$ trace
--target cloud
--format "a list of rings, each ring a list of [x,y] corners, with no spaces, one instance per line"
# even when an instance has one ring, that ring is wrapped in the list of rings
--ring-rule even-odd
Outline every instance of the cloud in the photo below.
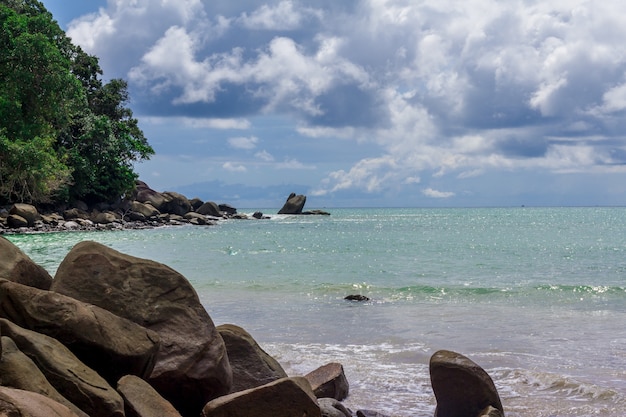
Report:
[[[237,149],[250,150],[255,149],[259,140],[255,135],[250,137],[233,137],[228,139],[228,142],[231,147]]]
[[[232,172],[247,172],[247,168],[244,166],[240,164],[232,162],[228,161],[230,162],[225,162],[222,166],[223,169]]]
[[[301,170],[314,170],[317,168],[313,165],[308,165],[301,162],[295,159],[291,158],[279,163],[276,163],[275,166],[278,169]]]
[[[245,28],[255,30],[293,30],[298,28],[304,19],[311,17],[322,18],[323,12],[310,8],[295,6],[293,1],[281,1],[275,5],[265,4],[248,14],[247,12],[242,13],[238,20]]]
[[[456,195],[455,194],[454,192],[446,192],[435,190],[431,188],[427,188],[423,190],[422,191],[422,192],[425,196],[433,198],[439,198],[441,199],[446,198],[450,198]]]
[[[266,162],[270,162],[274,161],[274,157],[268,152],[264,150],[255,153],[255,157],[261,160]]]
[[[148,116],[140,118],[144,122],[151,123],[156,125],[170,123],[175,123],[196,129],[200,129],[237,130],[244,130],[249,129],[251,125],[249,121],[245,119],[235,119],[231,118],[227,119],[217,118],[205,118],[179,117]]]

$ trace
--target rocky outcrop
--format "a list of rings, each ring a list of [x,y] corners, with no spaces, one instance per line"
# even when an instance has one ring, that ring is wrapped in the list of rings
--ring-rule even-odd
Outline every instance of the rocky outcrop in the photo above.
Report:
[[[144,380],[136,376],[128,375],[121,378],[117,385],[117,389],[124,400],[126,417],[181,417],[177,410]]]
[[[202,410],[201,417],[248,417],[252,416],[259,417],[321,417],[320,408],[307,380],[301,377],[293,377],[278,380],[260,387],[234,393],[216,399],[208,403]]]
[[[429,366],[432,386],[437,402],[435,417],[483,416],[483,412],[490,406],[500,411],[504,415],[503,408],[495,386],[489,375],[478,365],[463,355],[451,351],[441,350],[432,355]]]
[[[196,210],[197,213],[210,216],[217,217],[221,217],[222,215],[220,211],[219,207],[216,203],[212,202],[206,202]]]
[[[35,263],[15,245],[0,235],[0,252],[3,256],[0,256],[0,279],[4,279],[41,289],[49,289],[52,283],[52,278],[48,272],[43,268]]]
[[[161,345],[153,371],[149,378],[150,384],[185,416],[196,416],[207,402],[231,391],[232,375],[224,343],[190,283],[179,273],[160,263],[123,254],[98,243],[86,241],[78,244],[69,252],[57,270],[51,289],[79,300],[99,306],[156,332],[161,340]]]
[[[278,214],[301,214],[304,206],[306,202],[306,195],[296,195],[295,193],[291,193],[288,197],[282,208],[278,212]]]
[[[0,281],[0,316],[24,328],[55,338],[65,345],[82,361],[100,374],[112,385],[120,378],[128,374],[148,377],[153,369],[159,347],[159,338],[157,334],[127,319],[115,315],[107,310],[52,291],[44,291],[8,281]]]
[[[342,365],[338,363],[329,363],[305,375],[305,377],[309,382],[317,398],[332,398],[340,401],[346,398],[349,392],[349,385]]]
[[[264,351],[257,343],[250,334],[240,327],[235,325],[227,324],[216,327],[224,341],[228,355],[233,374],[233,381],[231,392],[236,392],[260,386],[288,376],[278,362]]]
[[[73,412],[67,407],[46,396],[34,392],[4,387],[0,387],[0,415],[10,417],[83,417],[85,414],[77,414]]]

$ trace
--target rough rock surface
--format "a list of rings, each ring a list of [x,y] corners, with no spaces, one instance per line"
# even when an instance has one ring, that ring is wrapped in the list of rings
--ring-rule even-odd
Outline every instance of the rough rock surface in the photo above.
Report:
[[[279,363],[262,349],[250,334],[240,327],[232,324],[227,324],[216,327],[224,341],[228,355],[233,374],[233,381],[231,392],[236,392],[264,385],[279,379],[287,377],[286,373]]]
[[[82,417],[72,411],[67,407],[43,395],[32,392],[16,389],[4,387],[0,387],[0,416],[7,417]]]
[[[28,226],[33,226],[37,220],[40,220],[41,216],[40,216],[36,207],[30,204],[16,203],[10,208],[9,213],[11,215],[15,215],[19,216],[23,218],[28,222]]]
[[[32,360],[18,349],[13,340],[8,337],[4,336],[1,339],[2,356],[0,362],[0,385],[6,387],[14,388],[37,393],[45,396],[67,407],[80,417],[90,417],[65,398],[50,384],[41,371]]]
[[[125,407],[126,417],[181,417],[177,410],[166,400],[162,397],[144,380],[136,376],[128,375],[121,378],[118,382],[117,389],[123,398],[125,403]]]
[[[217,204],[213,202],[206,202],[195,211],[200,214],[205,215],[216,217],[221,217],[221,213]]]
[[[159,347],[159,337],[155,332],[147,329],[130,320],[118,316],[104,309],[52,291],[46,291],[7,281],[0,280],[0,316],[10,320],[21,327],[53,337],[65,345],[83,362],[95,370],[111,384],[115,384],[122,376],[129,374],[148,377],[153,369]]]
[[[307,380],[301,377],[284,378],[259,387],[227,395],[216,399],[206,404],[202,411],[201,417],[272,417],[321,417],[320,408]]]
[[[62,395],[91,417],[124,417],[123,401],[119,394],[98,374],[83,363],[68,349],[56,339],[28,330],[24,329],[5,319],[0,319],[0,332],[14,341],[16,346],[33,361],[42,372],[53,387]]]
[[[311,385],[313,391],[317,398],[333,398],[340,401],[346,398],[349,392],[349,385],[342,365],[338,363],[330,363],[316,369],[304,376]]]
[[[160,336],[161,344],[153,372],[149,378],[150,384],[185,416],[196,416],[207,402],[230,391],[232,375],[224,343],[190,283],[182,275],[165,265],[152,261],[125,255],[96,242],[85,241],[78,244],[69,252],[57,270],[51,289],[82,301],[102,307],[119,316],[127,318],[142,326],[155,331]]]
[[[444,350],[440,350],[434,353],[430,360],[430,373],[432,386],[437,402],[435,417],[479,416],[488,406],[492,406],[504,414],[502,405],[495,386],[490,376],[478,365],[466,357],[458,353]]]
[[[0,256],[0,279],[5,279],[41,289],[49,289],[52,283],[52,278],[48,272],[43,268],[35,263],[15,245],[0,235],[0,252],[3,256]]]
[[[352,413],[340,402],[332,398],[321,398],[317,400],[320,407],[322,417],[353,417]]]
[[[295,193],[291,193],[283,206],[279,211],[278,214],[301,214],[304,206],[306,202],[306,196],[302,195],[296,195]]]

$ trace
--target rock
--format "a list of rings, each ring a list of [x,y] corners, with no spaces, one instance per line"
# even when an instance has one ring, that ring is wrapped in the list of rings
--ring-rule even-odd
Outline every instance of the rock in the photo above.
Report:
[[[141,181],[137,181],[136,190],[136,195],[135,200],[142,203],[148,203],[161,212],[164,212],[166,207],[165,206],[167,202],[166,198],[160,193],[148,187],[145,183]]]
[[[63,213],[64,220],[89,219],[90,217],[89,212],[81,210],[77,208],[72,208],[67,210],[66,209]]]
[[[287,199],[285,203],[278,213],[279,214],[301,214],[306,201],[306,196],[302,195],[296,195],[295,193],[291,193]]]
[[[204,204],[204,201],[197,197],[195,197],[189,200],[193,211],[194,209],[194,212],[198,208]]]
[[[33,361],[18,349],[13,340],[8,337],[4,336],[1,339],[1,344],[2,354],[0,362],[0,385],[6,387],[14,388],[37,393],[45,396],[57,402],[66,406],[79,416],[84,417],[90,417],[83,412],[61,395],[49,382]]]
[[[147,381],[185,416],[196,416],[207,402],[230,391],[232,375],[224,343],[190,283],[182,275],[165,265],[152,261],[125,255],[98,243],[86,241],[75,245],[59,266],[51,289],[79,300],[105,308],[113,313],[154,331],[159,335],[161,343],[154,369]]]
[[[262,219],[263,217],[263,213],[258,211],[257,211],[253,213],[252,217],[256,219]]]
[[[201,214],[194,212],[188,212],[190,213],[186,213],[183,217],[184,218],[190,222],[190,223],[198,225],[206,225],[208,222],[205,216]]]
[[[491,406],[489,406],[479,413],[478,417],[504,417],[504,414],[499,410]]]
[[[184,195],[171,191],[162,193],[162,195],[165,199],[164,210],[160,210],[170,213],[182,216],[191,211],[191,205],[188,199]]]
[[[29,330],[24,329],[5,319],[0,319],[0,328],[2,335],[10,337],[19,349],[37,364],[39,368],[53,387],[63,396],[91,417],[124,417],[123,400],[115,390],[98,374],[83,363],[68,349],[61,343],[55,339]]]
[[[35,206],[28,204],[20,203],[16,203],[11,207],[9,211],[9,215],[15,215],[20,217],[26,220],[29,226],[33,226],[36,221],[42,219],[38,212]]]
[[[352,417],[352,413],[340,402],[332,398],[318,398],[318,404],[320,407],[322,417]]]
[[[92,221],[97,224],[108,224],[116,222],[119,220],[117,216],[114,213],[110,212],[100,212],[102,213],[97,213],[93,216]]]
[[[215,217],[222,217],[222,213],[221,213],[217,204],[213,202],[206,202],[196,210],[196,212],[203,215],[207,215]]]
[[[228,204],[219,204],[219,211],[220,211],[227,214],[228,215],[232,215],[237,214],[237,209]]]
[[[300,377],[284,378],[256,388],[230,394],[211,401],[202,410],[201,417],[272,417],[321,417],[321,412],[316,399],[306,379]]]
[[[156,208],[149,203],[143,203],[136,201],[130,202],[130,208],[131,212],[140,213],[146,218],[157,217],[160,213]]]
[[[8,319],[22,327],[57,339],[67,347],[83,362],[95,370],[111,384],[115,383],[123,376],[129,374],[148,377],[153,370],[159,345],[159,337],[155,332],[97,306],[85,303],[52,291],[44,291],[8,281],[0,281],[0,316]]]
[[[126,417],[181,417],[180,413],[172,406],[172,404],[159,395],[146,381],[136,376],[128,375],[121,378],[117,385],[117,389],[124,400]]]
[[[435,417],[479,416],[481,411],[490,406],[495,408],[504,414],[502,405],[494,383],[488,374],[478,365],[463,355],[449,351],[441,350],[432,355],[430,362],[430,373],[432,386],[437,402]]]
[[[343,366],[338,363],[329,363],[305,375],[305,378],[309,381],[314,393],[317,398],[333,398],[340,401],[346,398],[349,392],[349,385],[344,373]]]
[[[0,237],[0,252],[2,255],[0,258],[0,279],[4,279],[37,288],[46,290],[49,289],[52,283],[52,278],[48,272],[42,267],[36,264],[14,244],[3,237]]]
[[[358,410],[356,414],[357,416],[358,417],[388,417],[388,416],[375,411],[369,410]]]
[[[322,215],[329,216],[330,214],[331,213],[321,210],[310,210],[308,211],[304,211],[300,214],[307,215]]]
[[[20,228],[27,227],[29,226],[28,221],[24,218],[20,216],[15,214],[12,214],[7,217],[7,225],[11,228]]]
[[[0,416],[13,417],[82,417],[84,414],[79,415],[73,412],[67,407],[47,397],[37,393],[16,389],[4,387],[0,387]]]
[[[63,224],[63,228],[67,229],[68,230],[75,230],[80,228],[80,226],[77,222],[73,221],[68,221]]]
[[[233,374],[233,381],[231,392],[241,391],[267,384],[276,380],[287,377],[286,373],[279,363],[262,349],[248,332],[238,326],[230,324],[226,324],[216,327],[224,341]]]
[[[345,297],[344,296],[344,300],[353,301],[357,301],[361,302],[364,301],[368,301],[371,299],[366,296],[365,296],[358,294],[352,294],[354,295],[349,295]]]

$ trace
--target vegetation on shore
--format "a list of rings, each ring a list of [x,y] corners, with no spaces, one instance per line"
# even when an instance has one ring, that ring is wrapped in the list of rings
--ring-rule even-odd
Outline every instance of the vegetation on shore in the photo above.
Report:
[[[133,162],[147,159],[154,153],[127,104],[129,100],[126,80],[114,79],[104,83],[97,57],[87,54],[78,46],[74,45],[43,5],[38,0],[4,0],[0,6],[0,115],[0,204],[19,202],[38,204],[53,204],[76,200],[80,200],[90,203],[114,201],[133,190],[137,176],[133,169]]]

